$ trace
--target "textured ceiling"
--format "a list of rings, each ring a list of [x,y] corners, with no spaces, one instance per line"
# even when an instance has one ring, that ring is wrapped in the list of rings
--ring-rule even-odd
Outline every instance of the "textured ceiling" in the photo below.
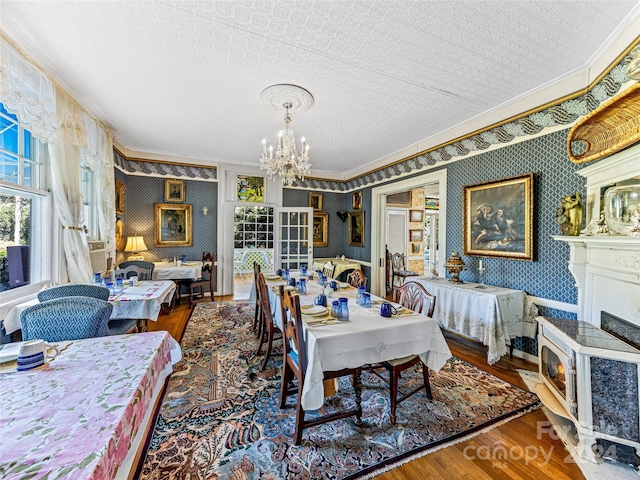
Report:
[[[312,93],[316,102],[310,110],[293,116],[291,128],[311,144],[312,176],[348,177],[406,148],[531,93],[542,87],[589,67],[595,54],[618,32],[626,16],[638,17],[638,1],[258,1],[0,1],[0,24],[7,38],[24,51],[100,120],[113,129],[117,143],[133,151],[215,162],[258,164],[262,137],[274,142],[284,114],[261,103],[259,94],[269,85],[280,83],[298,84]]]

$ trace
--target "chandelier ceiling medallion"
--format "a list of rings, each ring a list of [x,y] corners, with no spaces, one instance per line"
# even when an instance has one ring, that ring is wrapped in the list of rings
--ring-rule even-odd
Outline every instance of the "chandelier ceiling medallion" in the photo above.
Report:
[[[267,176],[271,179],[275,179],[276,175],[279,176],[283,186],[292,185],[296,178],[304,180],[305,175],[310,175],[311,165],[309,161],[309,146],[306,142],[304,137],[301,138],[301,146],[299,154],[296,144],[294,133],[289,127],[292,113],[300,113],[306,111],[313,105],[314,99],[310,92],[296,85],[280,84],[267,87],[261,94],[261,100],[265,104],[285,111],[285,128],[280,131],[275,152],[272,144],[267,148],[267,139],[262,139],[263,149],[260,164],[261,170],[266,170]]]

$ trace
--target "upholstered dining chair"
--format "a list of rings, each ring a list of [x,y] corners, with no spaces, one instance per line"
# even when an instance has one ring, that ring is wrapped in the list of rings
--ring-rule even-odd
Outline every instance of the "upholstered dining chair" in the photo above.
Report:
[[[411,355],[406,357],[386,361],[379,365],[387,369],[389,376],[388,382],[390,387],[390,420],[394,425],[397,419],[395,414],[397,405],[424,388],[429,399],[433,399],[430,387],[428,367],[423,364],[419,356],[415,355]],[[408,282],[401,286],[394,288],[394,301],[404,307],[427,316],[431,317],[433,314],[436,298],[425,290],[423,286],[414,282]],[[407,392],[399,392],[398,384],[401,373],[417,364],[422,364],[423,384],[419,385]],[[372,366],[372,372],[380,377],[383,381],[387,382],[387,379],[380,375],[375,370],[376,366]]]
[[[179,282],[178,289],[180,285],[186,285],[189,290],[189,305],[191,309],[194,305],[194,299],[204,299],[207,287],[210,292],[211,303],[215,301],[215,276],[217,257],[217,253],[211,253],[203,252],[202,263],[203,261],[202,274],[202,278],[191,280],[183,280]]]
[[[404,254],[400,253],[393,254],[391,259],[392,263],[392,270],[391,289],[395,288],[395,281],[396,277],[400,278],[404,282],[406,278],[419,275],[417,272],[408,270],[406,268],[406,258]]]
[[[153,262],[141,261],[126,261],[119,264],[118,268],[122,270],[128,268],[126,267],[134,266],[142,269],[142,274],[137,275],[140,280],[152,280],[153,273],[155,266]],[[134,274],[128,274],[126,278],[136,275]]]
[[[122,277],[123,279],[127,279],[136,276],[139,280],[143,280],[148,279],[149,275],[149,269],[140,267],[135,265],[129,265],[128,267],[115,269],[114,273],[115,277]]]
[[[55,342],[109,336],[108,323],[113,307],[108,301],[90,297],[81,296],[56,298],[33,305],[25,309],[20,316],[23,340],[43,339],[48,342]]]
[[[323,371],[324,379],[328,380],[349,375],[353,375],[355,394],[355,408],[330,414],[307,419],[301,404],[301,400],[307,366],[306,345],[303,331],[301,310],[298,295],[288,290],[284,290],[284,286],[279,286],[281,313],[284,324],[284,352],[281,391],[280,396],[280,408],[285,409],[288,395],[296,394],[296,423],[294,439],[294,444],[298,446],[301,442],[303,429],[355,415],[359,424],[362,415],[361,400],[361,368],[352,368],[335,371]]]
[[[347,278],[347,281],[351,286],[356,287],[362,286],[367,287],[368,279],[364,276],[364,272],[359,269],[351,272]]]
[[[260,309],[261,319],[263,323],[261,327],[259,344],[256,353],[256,357],[261,354],[262,347],[266,342],[266,350],[265,357],[261,365],[261,372],[265,369],[272,352],[274,341],[283,338],[282,332],[278,328],[275,323],[271,309],[268,287],[263,274],[258,272],[256,277],[257,281],[256,285],[256,289],[260,303]]]
[[[58,298],[83,296],[108,301],[110,294],[110,290],[103,286],[83,284],[66,284],[49,288],[38,293],[38,301],[43,302]],[[130,333],[136,333],[138,330],[137,323],[137,319],[114,319],[108,321],[108,335],[118,335]]]
[[[109,299],[110,294],[110,290],[104,286],[85,284],[65,284],[48,288],[39,292],[37,296],[40,302],[45,302],[57,298],[73,296],[83,296],[97,298],[106,301]]]

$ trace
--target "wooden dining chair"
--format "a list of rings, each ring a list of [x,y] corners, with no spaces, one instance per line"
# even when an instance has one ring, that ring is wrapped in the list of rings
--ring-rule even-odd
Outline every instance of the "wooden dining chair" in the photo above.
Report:
[[[256,296],[255,301],[254,320],[252,325],[252,329],[256,334],[257,338],[261,338],[263,322],[262,319],[260,295],[260,290],[258,287],[258,274],[262,271],[259,262],[254,262],[253,266],[254,272],[254,276],[255,294]]]
[[[335,266],[330,260],[329,262],[325,263],[323,267],[323,272],[325,276],[332,279],[334,278]]]
[[[406,268],[406,256],[401,253],[392,254],[391,263],[392,261],[392,270],[391,289],[395,288],[395,281],[396,277],[400,278],[404,282],[406,278],[419,275],[417,272],[408,270]]]
[[[211,302],[215,302],[215,276],[217,257],[217,253],[209,253],[203,252],[203,257],[202,277],[199,279],[188,280],[180,282],[180,285],[186,285],[189,290],[189,304],[190,308],[193,308],[195,299],[204,299],[207,288],[209,289]]]
[[[283,338],[282,333],[274,322],[273,314],[271,310],[268,288],[266,281],[262,273],[258,273],[256,287],[260,301],[261,318],[263,322],[258,348],[256,352],[256,357],[261,354],[262,347],[266,342],[266,353],[260,369],[262,372],[265,369],[272,352],[273,346],[273,342]]]
[[[347,278],[347,281],[351,286],[356,287],[362,286],[367,287],[368,279],[364,275],[362,270],[358,269],[349,274]]]
[[[372,372],[390,385],[390,419],[391,423],[395,424],[396,418],[395,414],[397,405],[424,388],[429,399],[432,400],[432,395],[429,380],[429,373],[428,368],[417,355],[411,355],[406,357],[390,360],[382,363],[377,366],[371,366]],[[414,282],[408,282],[401,286],[394,288],[393,298],[395,302],[406,308],[425,315],[431,317],[433,314],[436,298],[425,290],[423,286]],[[407,392],[400,392],[398,386],[399,380],[401,373],[417,364],[422,364],[423,384],[419,385]],[[388,371],[388,380],[384,377],[378,374],[376,370],[378,366],[383,367]]]
[[[325,381],[326,380],[352,375],[354,384],[356,405],[353,409],[307,419],[301,404],[302,393],[307,366],[306,345],[303,331],[301,309],[298,295],[288,290],[284,291],[284,286],[280,286],[279,291],[281,311],[284,325],[284,351],[282,379],[280,398],[280,408],[285,409],[288,395],[296,394],[296,425],[294,439],[294,445],[300,445],[302,438],[303,429],[355,415],[359,424],[362,416],[361,399],[361,368],[347,368],[337,371],[323,371]]]

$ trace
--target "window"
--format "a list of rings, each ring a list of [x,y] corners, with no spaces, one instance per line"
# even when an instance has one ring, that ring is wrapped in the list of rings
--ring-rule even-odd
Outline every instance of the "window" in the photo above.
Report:
[[[235,249],[262,248],[269,249],[273,249],[274,227],[274,211],[273,207],[235,207],[235,222],[234,245]]]
[[[48,280],[50,276],[51,243],[50,196],[44,189],[44,145],[20,125],[15,115],[9,113],[0,103],[0,292],[10,290]]]

